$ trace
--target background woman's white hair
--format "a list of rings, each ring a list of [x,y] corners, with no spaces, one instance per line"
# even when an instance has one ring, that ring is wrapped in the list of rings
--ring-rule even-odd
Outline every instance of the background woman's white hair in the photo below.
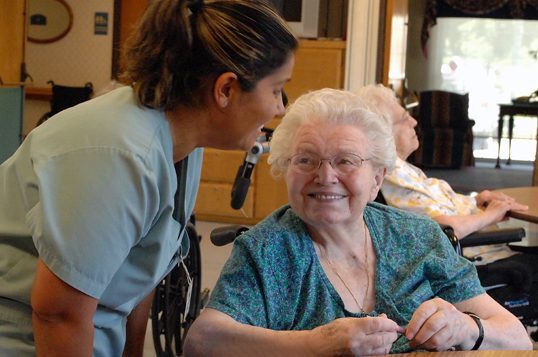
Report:
[[[288,158],[292,155],[291,146],[296,130],[302,125],[316,123],[327,123],[337,125],[345,124],[355,126],[365,134],[369,141],[368,158],[372,158],[372,162],[379,167],[386,167],[391,173],[396,159],[396,151],[391,126],[373,106],[355,94],[348,91],[325,88],[301,96],[292,104],[288,107],[280,125],[275,129],[270,145],[270,155],[267,163],[272,165],[271,172],[274,177],[278,177],[287,168]]]
[[[392,127],[392,123],[391,112],[392,114],[391,106],[392,102],[397,102],[396,95],[393,90],[380,84],[375,85],[368,85],[359,89],[359,90],[354,93],[366,100],[376,107],[377,111],[383,115],[388,121]]]

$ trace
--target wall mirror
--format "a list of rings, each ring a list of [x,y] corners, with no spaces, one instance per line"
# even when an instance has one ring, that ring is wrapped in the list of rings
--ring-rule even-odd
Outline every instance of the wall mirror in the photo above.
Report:
[[[28,11],[28,41],[40,43],[48,43],[60,40],[68,33],[72,26],[73,20],[73,16],[72,11],[68,4],[63,0],[29,0]]]

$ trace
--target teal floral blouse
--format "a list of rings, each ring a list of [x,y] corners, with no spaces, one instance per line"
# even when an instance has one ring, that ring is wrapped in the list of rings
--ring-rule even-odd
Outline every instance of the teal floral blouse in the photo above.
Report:
[[[361,313],[353,313],[346,310],[343,302],[323,271],[304,223],[288,205],[277,210],[263,221],[235,240],[231,256],[225,265],[211,297],[208,307],[221,311],[241,323],[276,330],[310,330],[342,317],[366,317]],[[376,269],[376,303],[370,317],[384,313],[401,326],[407,326],[415,310],[425,301],[438,297],[452,303],[466,300],[484,293],[472,264],[462,257],[458,256],[437,223],[430,219],[371,202],[365,209],[364,216],[373,240],[377,258]],[[400,337],[392,346],[391,353],[412,352],[405,337]]]

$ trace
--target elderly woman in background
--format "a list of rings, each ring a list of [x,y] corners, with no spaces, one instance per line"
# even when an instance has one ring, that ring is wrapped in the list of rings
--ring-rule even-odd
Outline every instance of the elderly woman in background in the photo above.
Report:
[[[531,343],[521,323],[511,314],[488,296],[481,287],[472,264],[457,255],[437,224],[432,220],[372,202],[387,172],[391,171],[397,155],[391,129],[367,103],[351,92],[325,89],[301,96],[289,109],[273,136],[269,161],[274,172],[282,171],[287,185],[290,204],[279,209],[248,232],[236,239],[232,253],[221,274],[208,306],[190,329],[185,346],[185,356],[299,356],[370,355],[405,352],[414,350],[479,349],[531,349]]]
[[[393,171],[385,179],[380,189],[388,205],[429,217],[440,223],[452,226],[457,237],[461,239],[476,231],[506,220],[506,213],[511,210],[528,210],[527,206],[516,203],[514,199],[502,193],[497,193],[486,190],[473,197],[456,193],[447,182],[436,178],[428,178],[423,171],[405,161],[418,148],[419,144],[415,129],[417,121],[398,103],[394,91],[380,84],[362,87],[356,94],[367,100],[374,105],[392,127],[398,157]],[[515,253],[505,246],[493,245],[480,247],[466,248],[466,254],[474,256],[480,255],[483,263],[509,257]]]

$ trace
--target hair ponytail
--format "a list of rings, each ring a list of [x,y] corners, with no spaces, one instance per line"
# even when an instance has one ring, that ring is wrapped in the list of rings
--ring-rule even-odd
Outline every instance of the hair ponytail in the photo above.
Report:
[[[188,7],[194,15],[195,14],[197,13],[203,8],[204,4],[204,0],[192,0],[190,1],[189,2]]]
[[[181,104],[197,107],[205,106],[218,75],[231,71],[237,75],[243,90],[248,91],[252,90],[258,81],[283,65],[298,45],[298,41],[285,22],[269,4],[260,0],[217,0],[206,3],[202,0],[152,0],[138,27],[134,44],[127,49],[127,70],[124,78],[132,82],[137,102],[142,106],[169,111]]]

